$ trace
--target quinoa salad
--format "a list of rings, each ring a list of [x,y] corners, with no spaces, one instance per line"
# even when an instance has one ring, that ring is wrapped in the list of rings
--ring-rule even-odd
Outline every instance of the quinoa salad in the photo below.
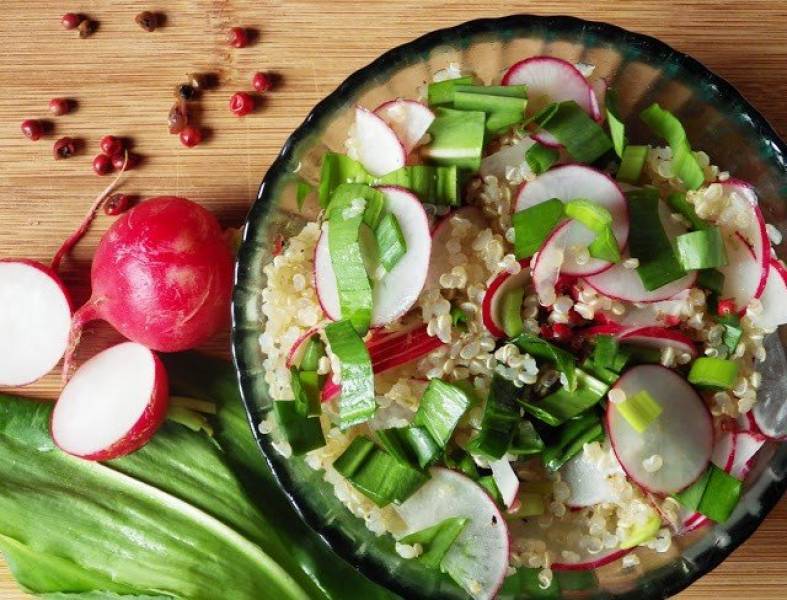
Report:
[[[616,92],[593,75],[594,67],[539,55],[512,65],[498,82],[486,85],[451,64],[409,99],[395,98],[374,109],[357,106],[344,151],[326,154],[311,198],[320,203],[320,216],[287,241],[264,270],[262,353],[273,407],[259,427],[283,457],[300,456],[332,485],[338,499],[376,535],[392,535],[397,554],[445,573],[473,598],[495,598],[502,586],[518,595],[529,586],[551,589],[556,572],[594,569],[618,559],[626,569],[640,563],[634,547],[667,553],[676,537],[729,518],[739,501],[746,478],[763,443],[787,437],[787,415],[780,395],[760,393],[766,337],[787,321],[787,271],[772,246],[782,243],[779,230],[764,221],[754,187],[713,165],[705,152],[692,148],[680,120],[656,103],[630,118],[645,122],[653,138],[632,141],[618,112]]]

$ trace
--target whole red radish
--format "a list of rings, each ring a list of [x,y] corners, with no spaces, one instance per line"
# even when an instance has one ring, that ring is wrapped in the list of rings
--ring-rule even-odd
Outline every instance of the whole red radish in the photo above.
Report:
[[[187,199],[176,197],[157,197],[141,203],[120,217],[103,236],[94,255],[91,272],[92,296],[74,315],[64,374],[67,378],[73,351],[78,343],[82,327],[91,320],[104,319],[127,338],[154,350],[172,352],[189,349],[205,341],[228,322],[233,273],[233,256],[223,237],[220,225],[210,212]]]

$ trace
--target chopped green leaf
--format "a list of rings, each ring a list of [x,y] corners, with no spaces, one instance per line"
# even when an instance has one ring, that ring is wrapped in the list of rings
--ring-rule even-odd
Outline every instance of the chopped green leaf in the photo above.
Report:
[[[556,438],[547,445],[542,457],[543,465],[550,471],[556,471],[582,450],[585,444],[590,443],[604,437],[603,425],[596,411],[590,411],[566,421],[560,428]]]
[[[724,241],[718,227],[710,227],[705,229],[690,232],[677,236],[676,241],[677,258],[685,270],[714,268],[726,266],[728,261]]]
[[[725,359],[714,357],[700,357],[694,361],[689,372],[688,381],[698,387],[712,389],[730,389],[734,386],[738,373],[738,364],[733,360]]]
[[[732,315],[721,316],[716,318],[716,321],[724,327],[724,331],[722,337],[722,341],[730,353],[734,352],[742,337],[743,331],[741,326],[740,319],[737,315],[732,314]]]
[[[634,184],[638,182],[647,157],[648,147],[640,145],[630,145],[625,147],[616,176],[618,181]]]
[[[680,179],[688,189],[693,190],[698,189],[704,182],[704,173],[692,151],[685,131],[679,120],[671,113],[661,108],[658,103],[654,103],[640,113],[640,118],[660,137],[666,140],[672,149],[672,166],[674,175]]]
[[[723,273],[715,269],[705,269],[698,272],[697,285],[718,295],[722,293],[724,282],[725,277]]]
[[[470,406],[471,401],[462,389],[436,378],[431,379],[422,397],[417,411],[413,420],[414,424],[424,427],[429,432],[440,447],[444,448],[450,440],[458,423]]]
[[[518,456],[526,456],[538,454],[543,451],[545,446],[543,441],[533,425],[530,421],[523,419],[517,423],[511,443],[508,450],[509,453]]]
[[[341,394],[338,401],[339,409],[340,425],[344,429],[366,421],[372,417],[376,408],[374,393],[374,381],[370,357],[366,346],[349,321],[344,320],[331,323],[324,328],[331,350],[339,359],[341,366]]]
[[[557,426],[585,411],[599,402],[604,396],[608,389],[608,385],[581,369],[576,369],[575,373],[577,381],[577,387],[573,392],[564,387],[561,388],[537,402],[526,402],[522,403],[526,411],[551,426]]]
[[[622,158],[626,144],[625,131],[625,126],[619,115],[617,104],[617,95],[616,91],[612,89],[608,89],[606,95],[605,100],[607,119],[613,146],[617,155]]]
[[[707,483],[711,473],[711,469],[707,469],[691,486],[674,495],[677,500],[690,511],[697,511],[701,500],[707,486]]]
[[[406,544],[421,544],[425,552],[417,558],[424,564],[429,568],[437,568],[453,543],[463,530],[469,521],[466,517],[452,517],[428,528],[405,536],[400,541]]]
[[[663,410],[660,404],[645,390],[641,391],[625,399],[624,401],[614,405],[614,409],[620,413],[634,430],[642,434],[659,416]]]
[[[467,86],[473,83],[473,78],[470,76],[466,76],[432,83],[429,84],[427,90],[428,104],[433,107],[436,106],[451,105],[454,101],[454,94],[457,86]]]
[[[531,356],[549,361],[554,364],[556,369],[565,375],[566,381],[566,388],[570,391],[576,390],[577,384],[577,376],[575,372],[575,359],[572,354],[550,343],[535,335],[527,333],[522,333],[513,340],[520,350],[530,354]]]
[[[560,597],[560,587],[556,577],[553,577],[546,588],[543,588],[539,580],[540,568],[519,567],[513,575],[507,576],[499,592],[498,600],[520,600],[524,598],[531,600],[558,600]]]
[[[668,205],[677,213],[683,216],[690,224],[692,229],[697,230],[705,229],[711,226],[708,222],[700,218],[696,213],[692,204],[687,201],[685,192],[675,192],[668,195],[667,200]]]
[[[313,187],[309,183],[304,180],[299,178],[297,182],[296,193],[296,201],[298,209],[301,210],[304,202],[306,198],[313,191]]]
[[[499,507],[503,504],[501,495],[496,483],[491,475],[486,475],[479,478],[477,482],[488,494]]]
[[[524,322],[522,316],[522,307],[524,296],[524,288],[514,288],[505,292],[501,300],[501,311],[503,330],[508,338],[512,338],[522,333],[524,326]]]
[[[407,250],[406,243],[397,218],[391,213],[386,212],[383,216],[378,226],[375,230],[375,235],[379,251],[379,260],[386,271],[391,271],[401,258],[405,255]]]
[[[307,417],[300,413],[294,401],[275,401],[273,405],[276,419],[290,446],[294,455],[299,456],[317,448],[323,447],[325,442],[319,417]]]
[[[559,158],[559,153],[556,149],[545,146],[539,143],[535,143],[528,148],[525,154],[525,159],[532,172],[537,176],[549,170]]]
[[[710,472],[705,489],[698,507],[697,511],[718,523],[723,523],[730,517],[740,498],[742,489],[742,482],[727,473],[712,463],[709,468]]]
[[[520,392],[513,383],[496,373],[493,377],[482,415],[481,428],[477,436],[469,441],[468,448],[471,452],[484,455],[493,458],[501,458],[508,450],[513,439],[517,424],[521,419],[517,402]]]
[[[613,147],[612,142],[600,126],[574,101],[564,101],[557,104],[555,109],[545,113],[537,122],[544,129],[557,139],[574,159],[579,162],[592,163]]]
[[[294,398],[293,402],[297,411],[302,415],[306,417],[318,416],[321,414],[320,391],[320,376],[314,371],[303,371],[294,366],[290,366],[290,372],[291,376],[290,381]]]
[[[515,254],[518,259],[528,258],[537,252],[549,235],[564,216],[564,205],[562,201],[555,198],[540,203],[515,213],[512,218],[512,222],[515,232]]]
[[[476,111],[462,111],[444,108],[437,108],[436,116],[429,129],[432,140],[422,151],[423,155],[433,162],[442,165],[448,165],[475,170],[479,168],[484,144],[486,116],[484,112]]]

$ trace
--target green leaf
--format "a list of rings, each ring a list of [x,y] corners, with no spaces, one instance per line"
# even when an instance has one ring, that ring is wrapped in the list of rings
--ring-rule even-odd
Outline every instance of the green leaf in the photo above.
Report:
[[[367,421],[372,417],[376,409],[376,405],[374,393],[374,381],[371,360],[366,346],[349,321],[344,320],[331,323],[324,328],[331,350],[339,359],[341,366],[341,394],[339,400],[339,410],[340,424],[343,429]]]
[[[622,158],[626,144],[625,131],[625,126],[619,115],[617,104],[617,93],[612,89],[608,89],[605,100],[607,119],[611,137],[616,154]]]
[[[621,159],[620,165],[616,174],[616,179],[619,181],[634,184],[638,182],[647,157],[648,150],[648,146],[636,145],[630,145],[625,147]]]
[[[486,113],[479,111],[462,111],[445,108],[437,108],[436,116],[429,129],[429,133],[432,137],[430,144],[424,147],[422,151],[423,155],[437,164],[477,170],[480,164],[485,137],[485,131]]]
[[[559,153],[555,148],[551,148],[538,143],[529,147],[525,154],[525,159],[528,165],[535,175],[539,175],[549,170],[552,166],[559,158]]]
[[[557,103],[557,108],[548,112],[537,121],[540,126],[551,134],[565,147],[567,151],[576,161],[588,163],[594,162],[613,147],[612,141],[600,127],[574,100]]]
[[[530,258],[536,253],[553,230],[564,216],[564,204],[560,199],[553,198],[524,209],[515,213],[512,218],[512,222],[515,232],[515,254],[518,259]]]
[[[688,189],[693,190],[698,189],[704,182],[704,173],[692,151],[685,131],[679,120],[670,112],[660,107],[658,103],[654,103],[640,113],[640,118],[660,137],[666,140],[670,146],[673,154],[672,167],[674,175],[680,179]]]

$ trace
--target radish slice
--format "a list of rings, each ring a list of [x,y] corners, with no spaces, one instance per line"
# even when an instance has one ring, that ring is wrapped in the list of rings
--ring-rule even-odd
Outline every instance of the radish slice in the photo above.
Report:
[[[617,324],[609,323],[608,324],[596,325],[585,328],[581,330],[581,335],[586,338],[590,339],[598,335],[609,335],[617,337],[629,330],[628,329]]]
[[[684,290],[668,300],[648,303],[640,306],[626,306],[626,312],[622,315],[616,315],[611,311],[601,311],[596,313],[597,320],[604,322],[615,323],[622,326],[640,327],[674,325],[673,321],[677,320],[682,313],[689,295],[689,290]]]
[[[778,259],[772,258],[769,267],[766,283],[762,293],[759,298],[762,305],[762,312],[754,317],[761,327],[768,329],[773,329],[787,322],[787,303],[785,299],[787,295],[787,270]]]
[[[613,221],[613,232],[621,249],[625,247],[629,233],[629,225],[628,212],[625,197],[615,182],[606,175],[589,167],[571,164],[554,168],[522,186],[517,198],[515,211],[519,211],[554,198],[567,202],[573,199],[582,198],[598,204],[610,211]],[[572,253],[567,253],[565,262],[561,270],[563,274],[577,276],[598,273],[609,266],[608,262],[593,258],[581,265],[577,263]],[[565,249],[572,246],[587,247],[595,238],[595,234],[582,224],[576,221],[567,221],[570,225],[563,239]]]
[[[381,118],[375,114],[359,106],[356,108],[355,123],[351,136],[351,144],[357,152],[358,159],[368,172],[376,176],[383,176],[404,166],[406,159],[405,149],[393,129]]]
[[[418,198],[405,189],[393,186],[377,187],[385,196],[385,209],[397,218],[405,240],[407,251],[397,264],[379,280],[374,281],[373,292],[372,327],[382,326],[397,319],[408,311],[416,301],[425,283],[429,265],[424,259],[431,252],[431,239],[428,220],[422,205]],[[317,292],[322,308],[329,318],[336,320],[341,316],[338,292],[328,244],[329,224],[325,224],[315,251],[315,276]]]
[[[298,338],[296,340],[291,347],[287,354],[285,362],[286,367],[289,368],[294,365],[300,364],[300,359],[301,361],[303,351],[305,348],[305,342],[309,340],[318,330],[318,328],[314,327],[308,330]]]
[[[725,236],[725,245],[728,261],[727,265],[718,269],[724,274],[724,280],[721,297],[732,299],[738,310],[744,310],[749,303],[757,296],[761,281],[767,280],[767,266],[763,267],[743,237],[739,233],[729,236]]]
[[[638,346],[663,350],[671,347],[677,352],[682,353],[686,353],[694,357],[698,356],[698,351],[692,339],[677,330],[650,326],[652,327],[644,327],[628,330],[620,336],[620,341],[630,343]]]
[[[481,177],[493,176],[503,181],[506,181],[509,170],[524,168],[526,173],[533,173],[526,161],[525,156],[528,149],[537,142],[531,137],[526,137],[482,159],[479,171]]]
[[[644,390],[662,407],[662,414],[642,433],[638,433],[610,402],[607,409],[607,427],[616,455],[629,477],[639,485],[652,493],[665,494],[677,493],[691,484],[703,473],[710,459],[714,439],[712,422],[709,412],[693,388],[681,377],[669,369],[656,365],[639,365],[625,372],[614,386],[630,397]],[[662,456],[663,467],[655,472],[648,472],[643,465],[643,461],[654,455]]]
[[[67,349],[71,317],[71,304],[68,292],[55,272],[46,266],[31,260],[0,260],[0,386],[22,386],[36,381],[54,368]]]
[[[711,462],[721,469],[729,473],[736,459],[736,433],[724,431],[717,435],[713,448],[711,456]]]
[[[752,411],[743,414],[739,414],[736,420],[736,432],[743,432],[760,433],[753,416]]]
[[[536,293],[542,306],[552,306],[556,300],[556,287],[567,252],[567,239],[571,234],[571,223],[567,222],[557,227],[550,235],[535,257],[532,272],[532,276]]]
[[[509,461],[504,458],[490,463],[490,467],[492,471],[492,476],[506,508],[511,508],[518,495],[520,483]]]
[[[582,73],[572,64],[559,58],[544,56],[537,56],[520,61],[509,68],[502,78],[502,85],[526,85],[528,94],[528,111],[534,114],[551,102],[574,101],[589,114],[593,115],[593,107],[591,98],[592,90]]]
[[[441,275],[448,272],[452,269],[451,254],[448,249],[448,242],[452,239],[454,225],[462,221],[468,222],[473,231],[473,236],[487,227],[487,221],[479,209],[468,205],[454,211],[439,222],[432,233],[431,255],[430,255],[426,287],[439,287],[439,279]]]
[[[89,460],[109,460],[133,452],[145,444],[151,438],[166,416],[168,400],[168,383],[166,371],[155,353],[136,342],[125,342],[104,350],[83,364],[64,387],[52,413],[51,430],[55,444],[65,452]]]
[[[591,88],[591,93],[590,97],[591,103],[591,114],[598,123],[602,123],[605,119],[605,100],[608,87],[607,81],[604,79],[598,79],[590,84]]]
[[[500,588],[508,570],[509,554],[509,537],[506,522],[494,502],[480,486],[462,474],[442,468],[431,468],[431,479],[401,505],[395,508],[407,527],[406,535],[437,524],[448,518],[463,517],[468,519],[468,523],[447,552],[441,563],[441,568],[463,587],[476,600],[492,599]]]
[[[782,441],[787,440],[787,385],[787,379],[784,375],[785,353],[778,336],[772,335],[765,338],[764,343],[768,359],[763,363],[761,385],[758,391],[758,400],[750,413],[757,428],[766,438]]]
[[[482,300],[482,321],[491,334],[496,337],[505,337],[500,314],[500,304],[502,299],[508,291],[525,287],[530,281],[529,259],[518,261],[522,269],[514,275],[504,271],[496,277],[489,286]]]
[[[692,287],[696,281],[697,274],[693,271],[681,278],[651,291],[645,289],[639,276],[635,269],[627,269],[620,263],[600,273],[585,277],[583,281],[601,293],[615,300],[646,303],[655,302],[671,299],[685,290]]]
[[[746,476],[754,465],[754,457],[759,450],[765,443],[766,439],[763,435],[747,432],[735,433],[735,452],[734,459],[728,470],[731,475],[741,480],[745,479]]]
[[[426,106],[418,101],[400,99],[386,102],[373,111],[378,116],[387,124],[396,135],[404,148],[408,155],[418,144],[427,132],[435,117],[434,113]]]
[[[616,459],[607,464],[599,465],[587,459],[584,452],[580,453],[567,462],[560,470],[562,479],[569,486],[570,495],[565,504],[575,508],[581,508],[607,502],[612,502],[618,500],[618,495],[609,481],[610,477],[617,474],[624,475],[623,470]]]

